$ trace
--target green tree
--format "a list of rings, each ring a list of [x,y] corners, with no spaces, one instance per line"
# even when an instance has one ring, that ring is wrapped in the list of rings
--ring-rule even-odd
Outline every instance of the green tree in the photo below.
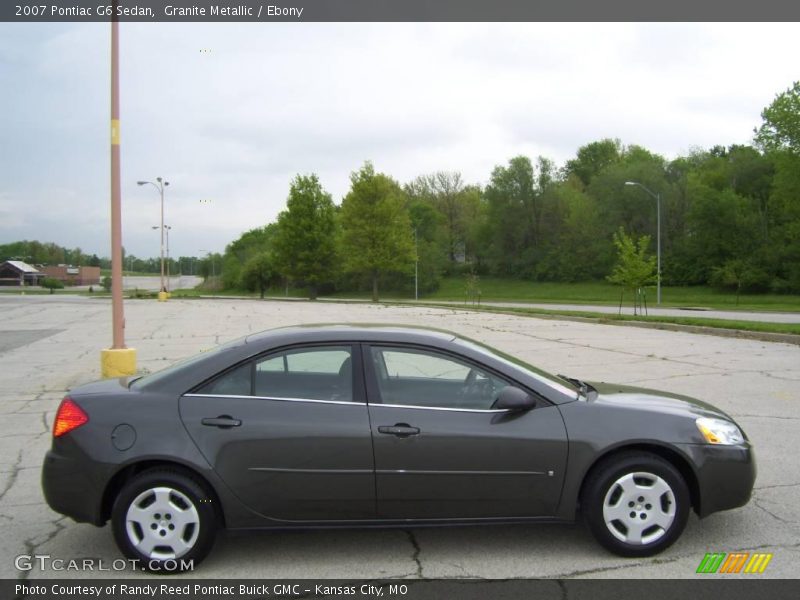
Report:
[[[447,253],[450,263],[455,263],[461,256],[466,254],[472,222],[477,217],[480,192],[475,186],[465,186],[460,173],[440,171],[432,174],[420,176],[405,186],[405,191],[412,202],[427,202],[442,215],[445,233]]]
[[[736,305],[739,305],[740,294],[742,290],[757,291],[763,291],[769,286],[769,278],[768,274],[748,260],[738,259],[728,260],[722,267],[715,267],[712,273],[710,282],[716,286],[726,288],[731,288],[736,290]]]
[[[533,269],[535,247],[538,241],[540,207],[537,193],[534,168],[529,158],[524,156],[517,156],[510,160],[508,166],[498,166],[493,170],[490,182],[484,192],[488,207],[488,226],[490,242],[489,259],[493,268],[498,274],[521,276],[531,276]]]
[[[777,95],[773,102],[761,112],[763,123],[761,127],[755,130],[755,141],[762,147],[769,150],[786,149],[796,153],[800,152],[800,81],[796,81],[789,89]]]
[[[768,263],[774,265],[776,277],[772,284],[774,291],[800,293],[800,154],[792,154],[788,152],[776,152],[774,156],[775,162],[775,175],[772,182],[769,204],[769,212],[771,225]]]
[[[50,294],[53,294],[55,289],[64,289],[64,284],[60,280],[49,277],[45,277],[41,283],[41,287],[45,288],[50,290]]]
[[[244,287],[251,291],[258,290],[262,299],[263,299],[270,284],[277,274],[274,268],[274,261],[268,252],[262,252],[250,258],[243,267],[241,276]]]
[[[417,255],[418,288],[420,293],[424,293],[433,291],[438,287],[440,279],[448,264],[448,250],[449,246],[445,218],[432,204],[422,200],[412,200],[408,206],[409,215],[415,238],[415,244]]]
[[[333,280],[337,260],[336,243],[337,239],[335,209],[331,196],[323,190],[316,175],[306,176],[297,175],[291,184],[286,210],[280,213],[277,223],[277,230],[274,242],[276,264],[284,275],[299,282],[307,287],[309,299],[316,299],[320,285]]]
[[[609,166],[621,160],[623,150],[620,140],[605,139],[590,143],[578,149],[577,158],[566,161],[565,172],[578,178],[584,186],[588,186],[593,178]]]
[[[378,301],[378,286],[381,275],[392,272],[408,274],[412,271],[415,259],[413,237],[408,212],[404,205],[402,192],[398,184],[387,175],[376,173],[371,163],[367,162],[360,170],[351,174],[351,189],[342,202],[341,213],[343,262],[346,270],[369,278],[372,286],[372,301]]]
[[[645,235],[636,239],[632,236],[627,235],[621,226],[614,235],[613,240],[618,252],[618,260],[607,280],[626,289],[632,290],[637,298],[638,291],[656,282],[656,256],[648,256],[647,252],[650,242],[650,236]]]
[[[236,240],[227,245],[223,256],[217,259],[213,265],[217,275],[221,275],[223,288],[228,289],[238,288],[241,284],[242,268],[251,257],[261,253],[270,251],[276,231],[276,224],[271,224],[264,227],[255,228],[244,233]],[[207,277],[212,273],[211,269],[206,269],[202,276]]]
[[[582,185],[572,179],[560,185],[554,190],[558,204],[558,223],[551,226],[552,230],[558,237],[551,240],[547,251],[538,270],[543,279],[559,281],[576,281],[600,279],[608,272],[613,262],[613,247],[610,241],[597,233],[602,230],[600,210],[595,199],[582,189]]]

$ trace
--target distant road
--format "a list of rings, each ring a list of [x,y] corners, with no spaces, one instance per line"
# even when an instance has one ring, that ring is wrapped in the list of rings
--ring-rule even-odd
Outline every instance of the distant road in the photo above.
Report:
[[[160,287],[160,276],[125,276],[123,279],[123,289],[136,289],[152,291],[159,291]],[[169,291],[180,289],[190,289],[196,287],[204,280],[200,277],[189,275],[178,276],[170,277],[168,287]]]
[[[800,312],[762,312],[703,309],[658,308],[649,306],[647,312],[648,316],[660,316],[717,319],[782,323],[800,323]],[[619,310],[618,306],[595,305],[559,304],[485,301],[480,306],[507,308],[530,308],[560,311],[573,311],[596,312],[610,314],[617,314]],[[461,302],[445,302],[431,301],[437,304],[447,304],[456,307],[470,308],[473,304]],[[633,315],[633,307],[623,305],[622,314],[627,315]]]

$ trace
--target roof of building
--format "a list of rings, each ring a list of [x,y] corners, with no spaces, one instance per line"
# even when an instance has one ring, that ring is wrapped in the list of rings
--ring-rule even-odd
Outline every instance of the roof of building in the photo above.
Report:
[[[8,264],[20,271],[24,273],[39,273],[38,269],[22,261],[13,260],[9,260],[2,264]]]

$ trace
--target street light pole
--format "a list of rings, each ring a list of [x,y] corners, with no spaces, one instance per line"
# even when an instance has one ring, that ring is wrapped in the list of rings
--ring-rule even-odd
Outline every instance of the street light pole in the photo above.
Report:
[[[168,225],[163,225],[166,236],[166,261],[167,277],[166,282],[167,288],[166,290],[169,294],[170,288],[170,263],[169,240],[169,233],[172,227]]]
[[[626,180],[625,185],[632,186],[637,186],[643,189],[654,198],[656,199],[657,207],[657,304],[660,305],[662,296],[661,295],[661,220],[660,197],[660,193],[655,193],[641,183]]]
[[[137,185],[141,186],[147,184],[153,185],[158,190],[160,195],[161,233],[160,253],[161,267],[161,282],[160,291],[166,294],[165,280],[164,282],[165,272],[165,246],[164,213],[164,188],[170,184],[160,177],[156,177],[157,184],[150,181],[137,181]]]
[[[169,232],[172,227],[168,225],[161,225],[162,235],[162,240],[166,235],[166,288],[164,282],[164,260],[162,255],[162,291],[170,292],[170,263],[169,240]],[[152,226],[152,230],[159,229],[159,226]]]

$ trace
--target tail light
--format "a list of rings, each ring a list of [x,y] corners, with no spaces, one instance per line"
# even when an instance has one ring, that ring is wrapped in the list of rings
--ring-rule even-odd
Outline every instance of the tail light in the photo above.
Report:
[[[88,416],[70,397],[65,397],[62,401],[59,407],[54,421],[53,432],[53,437],[59,437],[90,421]]]

